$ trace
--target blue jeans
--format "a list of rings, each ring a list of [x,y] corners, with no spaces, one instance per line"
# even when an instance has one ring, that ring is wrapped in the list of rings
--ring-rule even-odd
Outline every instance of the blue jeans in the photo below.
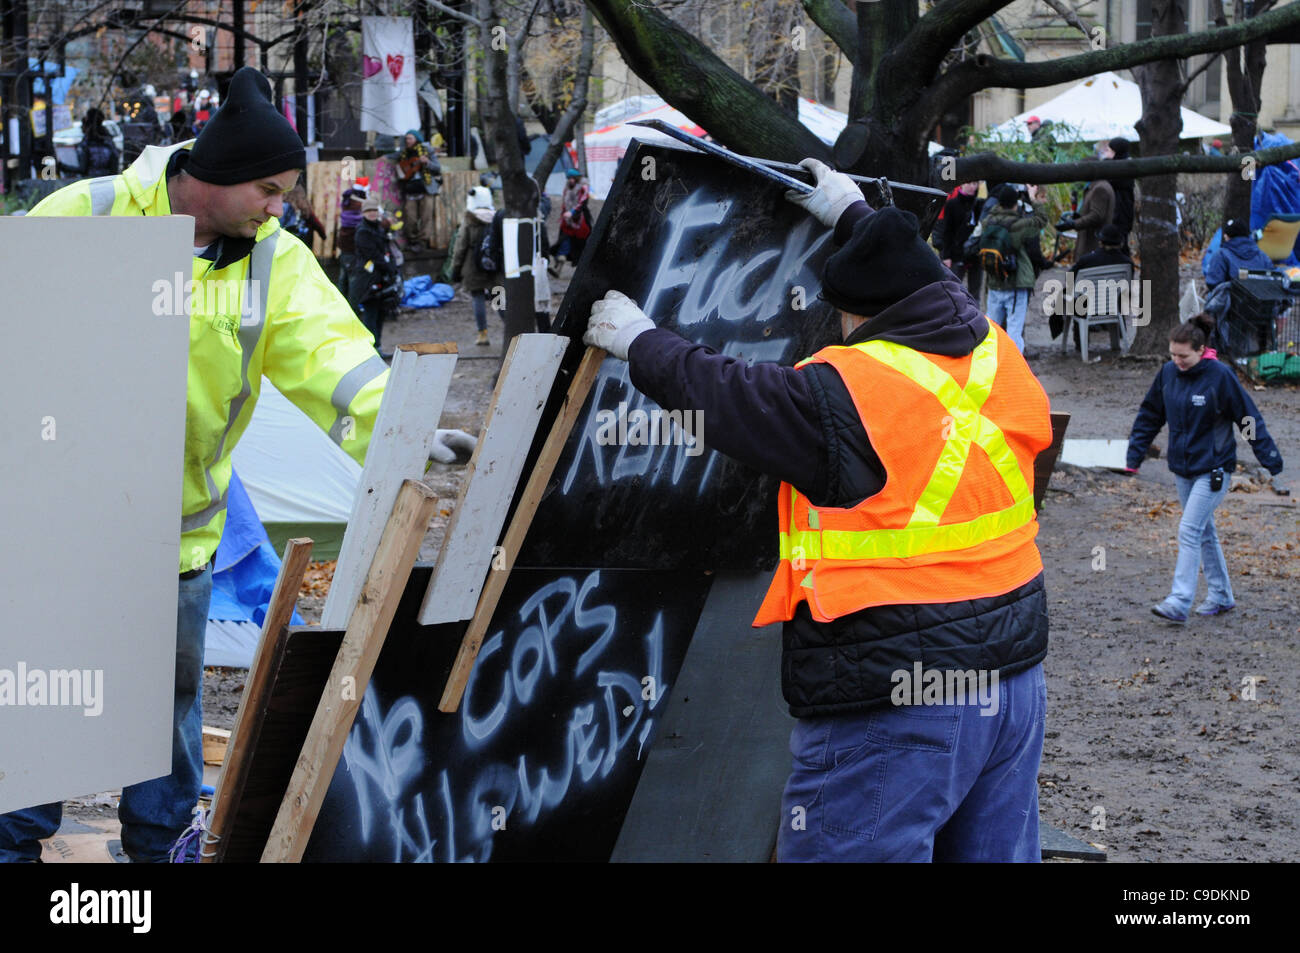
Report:
[[[995,290],[990,288],[988,294],[988,317],[1003,327],[1021,352],[1024,348],[1024,327],[1027,309],[1033,289],[1021,288],[1010,290]]]
[[[792,771],[783,795],[777,859],[787,861],[909,862],[1000,861],[1036,862],[1040,860],[1037,775],[1042,751],[1046,704],[1045,681],[1041,665],[998,680],[996,714],[985,715],[979,704],[889,706],[859,713],[800,719],[791,735]]]
[[[1199,570],[1203,568],[1208,586],[1208,599],[1227,607],[1235,603],[1223,553],[1219,543],[1213,518],[1214,511],[1229,492],[1230,475],[1225,473],[1223,484],[1217,493],[1210,489],[1210,473],[1204,473],[1192,479],[1175,475],[1178,493],[1183,509],[1178,536],[1179,547],[1173,582],[1166,604],[1187,615],[1196,595]]]
[[[471,292],[471,296],[475,323],[477,331],[483,331],[487,330],[486,310],[486,294],[485,290],[481,289]]]
[[[123,788],[119,809],[123,849],[134,862],[166,862],[171,845],[188,827],[201,790],[203,772],[201,694],[205,634],[212,584],[212,569],[210,564],[200,576],[179,582],[177,617],[177,644],[172,735],[172,774]],[[61,825],[62,803],[54,802],[0,815],[0,863],[36,859],[42,850],[39,840],[53,836]]]

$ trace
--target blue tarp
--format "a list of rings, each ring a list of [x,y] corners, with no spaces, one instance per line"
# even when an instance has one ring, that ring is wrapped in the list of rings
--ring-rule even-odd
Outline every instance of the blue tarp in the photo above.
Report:
[[[50,84],[52,92],[51,97],[54,105],[65,105],[68,90],[80,72],[75,66],[65,66],[63,77],[51,76],[59,71],[57,62],[45,61],[45,74],[51,74]],[[41,68],[41,61],[34,57],[28,57],[28,69],[38,74],[34,81],[34,93],[38,95],[45,95],[45,78],[39,75]]]
[[[435,283],[430,275],[420,275],[405,281],[401,306],[408,308],[437,308],[454,297],[455,291],[449,284]]]
[[[1261,229],[1271,218],[1280,213],[1300,214],[1300,163],[1294,160],[1261,168],[1252,187],[1251,204],[1251,230]],[[1260,133],[1255,140],[1255,149],[1261,149],[1292,144],[1292,140],[1280,133]],[[1300,264],[1295,253],[1300,251],[1299,237],[1292,258],[1279,264],[1284,266]]]
[[[281,565],[281,558],[276,554],[237,474],[233,472],[227,498],[227,521],[213,561],[214,569],[212,597],[208,614],[208,635],[205,647],[205,665],[248,668]],[[302,617],[295,611],[292,617],[292,624],[303,625]],[[239,623],[234,625],[213,625],[218,622]]]

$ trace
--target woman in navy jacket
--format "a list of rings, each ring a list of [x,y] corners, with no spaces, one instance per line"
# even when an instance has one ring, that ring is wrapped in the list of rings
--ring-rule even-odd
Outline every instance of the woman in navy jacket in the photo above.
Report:
[[[1229,366],[1205,354],[1205,345],[1215,321],[1203,313],[1171,331],[1169,350],[1172,360],[1162,366],[1141,405],[1131,432],[1127,456],[1128,472],[1137,472],[1151,442],[1167,421],[1169,428],[1167,464],[1176,477],[1179,497],[1184,509],[1179,529],[1179,551],[1170,595],[1151,609],[1158,617],[1185,624],[1196,592],[1198,572],[1203,565],[1208,587],[1207,598],[1195,611],[1207,617],[1231,610],[1235,603],[1224,558],[1215,529],[1212,512],[1225,499],[1236,463],[1235,425],[1241,428],[1260,464],[1276,477],[1284,464],[1259,412]],[[1288,492],[1280,481],[1274,481],[1277,492]]]

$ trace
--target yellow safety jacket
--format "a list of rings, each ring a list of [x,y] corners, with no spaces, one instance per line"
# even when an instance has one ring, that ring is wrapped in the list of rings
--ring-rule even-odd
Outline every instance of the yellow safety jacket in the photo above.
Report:
[[[337,288],[328,280],[309,249],[272,219],[259,227],[251,253],[218,269],[215,261],[193,258],[186,424],[179,571],[198,570],[210,560],[220,540],[226,517],[226,497],[232,470],[231,453],[250,421],[264,375],[359,464],[364,462],[389,370],[374,348],[374,341]],[[193,140],[170,147],[149,147],[120,175],[80,181],[57,191],[38,204],[29,215],[172,215],[164,174],[173,152],[193,147]],[[166,309],[182,298],[169,279],[154,306]]]

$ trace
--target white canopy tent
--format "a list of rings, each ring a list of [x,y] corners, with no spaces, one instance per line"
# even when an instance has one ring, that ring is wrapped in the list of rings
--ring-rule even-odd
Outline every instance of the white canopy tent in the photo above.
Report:
[[[1029,116],[1036,116],[1045,123],[1052,122],[1049,130],[1057,141],[1078,141],[1089,142],[1121,137],[1137,142],[1138,136],[1135,125],[1143,113],[1139,85],[1110,72],[1104,72],[1085,80],[1050,100],[993,127],[993,134],[1005,141],[1027,141],[1030,137],[1026,124]],[[1229,135],[1232,128],[1186,108],[1181,108],[1182,139]]]
[[[260,519],[265,526],[277,553],[283,550],[283,540],[298,534],[312,537],[316,544],[313,555],[317,559],[335,558],[351,511],[362,468],[270,383],[265,377],[250,425],[232,452],[233,464]]]

